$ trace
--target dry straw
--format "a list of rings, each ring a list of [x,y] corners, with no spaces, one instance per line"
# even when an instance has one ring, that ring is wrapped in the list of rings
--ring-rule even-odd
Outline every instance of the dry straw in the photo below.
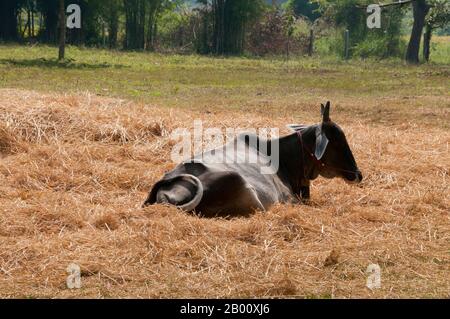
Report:
[[[280,205],[265,213],[256,213],[251,218],[223,219],[203,219],[180,212],[171,207],[156,206],[142,209],[140,205],[151,186],[166,171],[174,167],[170,160],[171,142],[168,134],[182,123],[192,123],[193,119],[203,119],[207,125],[222,127],[281,127],[296,120],[287,106],[279,105],[279,117],[250,107],[246,112],[232,112],[218,108],[212,112],[201,110],[177,110],[97,97],[86,93],[75,95],[41,94],[29,91],[1,89],[0,97],[0,297],[219,297],[450,297],[449,147],[450,133],[435,120],[424,126],[419,125],[423,112],[418,110],[403,124],[376,122],[376,113],[367,115],[373,121],[366,123],[356,122],[352,113],[336,113],[337,120],[345,129],[365,179],[361,186],[350,186],[341,181],[319,179],[313,183],[311,204],[299,206]],[[66,287],[66,268],[71,263],[80,264],[82,271],[82,289],[70,290]],[[366,287],[366,267],[373,263],[381,266],[382,288],[372,291]],[[315,105],[305,105],[294,113],[310,123],[317,117]],[[359,101],[345,100],[341,104],[362,114],[366,111]]]

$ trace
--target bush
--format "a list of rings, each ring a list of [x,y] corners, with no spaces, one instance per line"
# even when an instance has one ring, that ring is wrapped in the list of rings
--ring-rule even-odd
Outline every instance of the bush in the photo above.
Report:
[[[329,53],[333,53],[339,56],[343,56],[344,48],[344,42],[343,35],[345,29],[348,29],[350,34],[350,45],[349,52],[350,56],[368,57],[371,56],[383,58],[402,55],[404,45],[401,39],[401,33],[402,19],[404,15],[403,9],[396,7],[382,9],[381,29],[369,29],[366,24],[367,13],[358,6],[360,2],[356,0],[343,0],[341,1],[333,1],[331,5],[327,6],[324,17],[326,20],[333,21],[336,27],[337,33],[325,35],[325,38],[316,42],[319,51]]]
[[[198,28],[198,17],[194,12],[184,11],[176,12],[168,11],[160,19],[160,26],[158,38],[159,51],[193,52],[195,48],[195,33]]]
[[[359,43],[352,49],[353,55],[361,58],[374,57],[386,58],[389,57],[401,57],[406,49],[406,41],[398,39],[398,42],[392,43],[392,40],[386,37],[380,37],[372,36]]]
[[[309,41],[309,34],[310,24],[305,20],[300,18],[296,19],[289,11],[270,10],[254,25],[249,35],[248,43],[246,49],[252,54],[260,56],[269,55],[278,55],[287,54],[289,47],[289,54],[297,55],[306,53]]]
[[[317,37],[315,43],[315,51],[317,55],[324,56],[335,56],[342,57],[344,50],[344,46],[343,29],[339,29],[319,37]]]

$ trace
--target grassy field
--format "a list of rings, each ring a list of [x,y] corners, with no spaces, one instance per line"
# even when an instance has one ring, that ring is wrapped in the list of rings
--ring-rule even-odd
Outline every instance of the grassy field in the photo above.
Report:
[[[431,49],[432,50],[431,57],[431,61],[439,63],[448,64],[450,63],[450,36],[438,36],[432,38]]]
[[[449,177],[450,67],[449,62],[407,67],[399,61],[344,61],[308,59],[275,60],[144,54],[68,48],[69,63],[55,63],[56,49],[48,47],[0,46],[0,297],[143,297],[216,297],[383,298],[450,297],[450,214]],[[193,119],[202,119],[207,126],[228,127],[283,127],[288,123],[316,123],[319,119],[319,104],[332,100],[332,118],[343,127],[365,178],[360,186],[347,185],[344,181],[319,179],[313,182],[312,203],[300,206],[280,205],[265,213],[256,213],[249,218],[223,219],[203,219],[163,206],[139,208],[152,184],[175,165],[169,157],[173,143],[169,133],[178,127],[193,126]],[[67,266],[72,263],[80,264],[82,272],[82,289],[71,290],[66,288]],[[382,288],[371,291],[366,286],[366,267],[373,263],[381,266]]]

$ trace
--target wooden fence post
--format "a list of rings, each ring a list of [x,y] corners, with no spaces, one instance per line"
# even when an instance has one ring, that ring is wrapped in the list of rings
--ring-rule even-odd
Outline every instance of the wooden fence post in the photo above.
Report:
[[[314,47],[314,33],[313,29],[310,29],[309,45],[308,48],[308,55],[311,56],[313,55]]]
[[[344,35],[344,56],[346,60],[349,59],[349,31],[350,30],[346,29]]]
[[[65,56],[65,51],[66,31],[66,26],[65,7],[64,0],[59,0],[59,49],[58,60],[60,61],[64,60]]]

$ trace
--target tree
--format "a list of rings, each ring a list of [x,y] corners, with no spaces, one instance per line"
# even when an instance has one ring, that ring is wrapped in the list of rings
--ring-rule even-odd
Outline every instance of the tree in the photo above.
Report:
[[[423,38],[423,55],[424,59],[428,62],[430,58],[430,47],[433,30],[438,28],[442,28],[449,24],[450,18],[450,2],[443,0],[435,0],[431,2],[431,7],[430,12],[426,20],[425,26],[425,30]]]
[[[108,30],[108,40],[110,48],[115,48],[117,47],[119,27],[119,16],[122,9],[121,5],[121,1],[117,0],[106,0],[101,8],[103,13],[103,19],[106,21]]]
[[[425,24],[425,19],[430,9],[430,7],[426,0],[416,0],[412,1],[413,15],[414,19],[413,26],[405,58],[407,62],[415,64],[419,64],[419,57],[420,43],[424,26]]]
[[[176,6],[177,2],[168,0],[123,0],[125,15],[125,32],[124,47],[128,49],[144,49],[153,50],[155,45],[155,38],[157,34],[158,19],[159,19],[161,13],[165,10],[172,9]]]
[[[405,60],[409,63],[418,64],[419,60],[420,44],[424,28],[426,25],[426,31],[424,37],[424,53],[425,59],[429,58],[431,36],[434,22],[437,26],[442,22],[447,23],[448,19],[448,7],[448,0],[399,0],[399,1],[379,5],[383,8],[393,6],[402,6],[406,4],[411,4],[413,12],[413,27],[411,33],[410,38],[405,56]],[[366,0],[359,0],[364,2],[364,6],[358,0],[344,0],[340,1],[336,0],[318,0],[320,3],[322,8],[332,6],[339,6],[339,3],[344,4],[342,3],[354,2],[354,7],[366,9],[368,4]],[[427,19],[427,15],[432,11],[436,12]],[[430,17],[432,16],[436,17],[436,19]]]
[[[44,42],[56,44],[58,39],[57,34],[58,34],[57,30],[58,20],[58,0],[37,0],[37,6],[38,10],[42,13],[43,19],[43,28],[39,30],[39,35],[40,39]]]
[[[17,15],[19,19],[19,31],[21,31],[21,37],[24,38],[26,33],[29,38],[30,38],[34,37],[35,33],[35,28],[34,17],[36,10],[36,1],[34,0],[25,0],[21,1],[16,1],[20,6],[19,10]],[[20,14],[22,9],[24,9],[27,15],[27,21],[22,31],[21,28],[21,14]]]
[[[59,51],[58,60],[64,60],[65,54],[65,50],[66,30],[66,24],[65,7],[64,0],[59,0]]]
[[[413,15],[414,20],[405,58],[408,63],[415,64],[419,63],[420,44],[424,27],[427,27],[424,36],[424,57],[428,62],[430,51],[430,45],[432,32],[434,24],[439,25],[448,21],[448,0],[407,0],[405,1],[400,1],[396,3],[395,2],[384,5],[384,6],[397,5],[402,5],[408,3],[412,3]],[[431,11],[432,13],[427,20],[427,16]]]
[[[208,48],[206,53],[223,54],[241,54],[244,49],[246,32],[250,24],[257,20],[263,10],[266,6],[265,1],[261,0],[198,0],[203,6],[202,14],[206,14],[204,21],[204,30],[209,30],[207,24],[212,23],[212,31],[211,38],[205,36],[204,43],[201,47]]]
[[[320,0],[320,8],[323,13],[325,20],[334,22],[336,26],[344,28],[349,30],[350,38],[350,48],[352,48],[366,39],[369,32],[369,30],[366,25],[366,12],[359,6],[361,2],[360,0]]]
[[[288,9],[289,8],[292,9],[295,14],[299,16],[303,16],[308,18],[309,20],[313,22],[321,16],[321,14],[319,10],[319,5],[317,2],[308,0],[289,0],[286,5]]]
[[[18,27],[17,18],[18,14],[22,1],[12,0],[0,0],[0,40],[9,41],[18,41],[19,39]]]
[[[140,34],[143,34],[145,26],[145,21],[141,21],[141,16],[139,13],[139,11],[146,8],[142,8],[145,4],[145,0],[124,0],[124,7],[126,20],[125,27],[125,36],[124,47],[127,49],[143,49],[143,41],[140,41]]]
[[[449,15],[448,0],[399,0],[401,1],[381,5],[382,7],[391,6],[396,6],[411,3],[413,11],[413,16],[414,20],[405,58],[408,63],[415,64],[419,63],[420,44],[424,28],[425,26],[424,43],[423,50],[425,60],[429,60],[431,38],[434,25],[439,26],[448,23]],[[426,16],[431,12],[430,17]]]
[[[161,13],[166,10],[173,9],[172,5],[176,6],[175,2],[172,3],[169,1],[156,0],[158,1],[149,1],[148,11],[147,16],[147,33],[145,41],[147,42],[145,46],[147,50],[153,51],[155,48],[155,41],[157,36],[158,28],[158,21]]]

